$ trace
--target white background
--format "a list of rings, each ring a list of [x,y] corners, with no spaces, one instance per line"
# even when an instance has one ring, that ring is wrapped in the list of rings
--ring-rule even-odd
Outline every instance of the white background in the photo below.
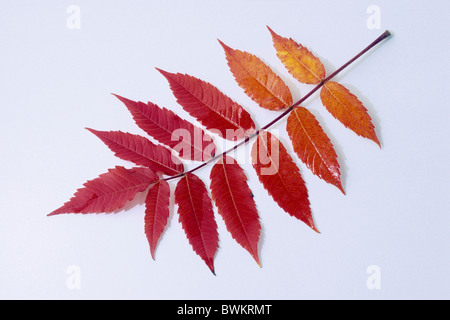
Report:
[[[0,1],[0,151],[0,298],[7,299],[412,299],[450,298],[449,173],[449,36],[449,1],[86,1]],[[174,212],[152,261],[144,232],[144,207],[141,202],[117,214],[45,216],[69,199],[78,187],[116,165],[131,165],[115,158],[102,142],[83,128],[141,133],[124,106],[109,93],[116,93],[131,99],[154,102],[192,120],[176,103],[166,81],[154,68],[190,74],[212,83],[247,109],[260,127],[278,114],[259,109],[234,82],[217,39],[232,47],[254,53],[271,66],[290,86],[296,101],[313,87],[299,84],[287,73],[276,57],[266,25],[281,35],[291,37],[306,46],[322,59],[329,74],[336,69],[387,29],[394,35],[336,78],[339,82],[349,87],[365,104],[373,119],[383,148],[348,131],[325,111],[316,93],[305,105],[315,114],[330,137],[338,153],[346,195],[314,176],[296,159],[308,187],[314,218],[322,234],[315,233],[277,207],[259,183],[242,148],[239,157],[255,196],[263,229],[260,253],[263,268],[258,267],[249,254],[232,240],[221,218],[217,215],[220,243],[215,262],[217,276],[212,275],[204,263],[192,250]],[[372,4],[380,7],[381,29],[368,29],[366,9]],[[66,11],[71,4],[81,9],[81,29],[69,29],[66,24],[70,15]],[[374,265],[379,268],[381,288],[369,290],[367,269]],[[80,272],[80,288],[70,287],[71,265]],[[290,151],[284,120],[274,128]],[[208,184],[209,168],[197,173]]]

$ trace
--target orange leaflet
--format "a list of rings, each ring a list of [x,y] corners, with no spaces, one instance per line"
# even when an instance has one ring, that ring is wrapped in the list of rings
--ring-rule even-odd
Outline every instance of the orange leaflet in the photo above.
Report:
[[[327,182],[336,186],[345,194],[341,184],[340,177],[339,164],[337,159],[337,155],[330,140],[323,130],[313,114],[303,107],[297,107],[292,111],[287,120],[287,125],[286,129],[292,142],[294,150],[303,163],[305,163],[312,172]]]
[[[245,93],[260,106],[266,109],[273,110],[280,110],[291,106],[293,102],[291,93],[289,89],[279,76],[274,73],[271,68],[254,55],[246,52],[230,48],[219,40],[220,43],[224,49],[229,68],[239,86],[244,89]]]
[[[247,183],[247,178],[243,170],[233,157],[224,155],[213,167],[210,174],[211,184],[210,186],[212,197],[216,204],[219,213],[223,218],[226,225],[227,229],[238,243],[252,255],[256,262],[260,265],[258,254],[258,245],[261,228],[255,202],[251,191]]]
[[[325,68],[319,59],[311,53],[308,49],[294,41],[294,39],[281,37],[268,27],[269,30],[272,36],[274,46],[277,52],[278,57],[292,76],[302,83],[311,84],[319,84],[325,77]]]
[[[358,135],[372,140],[381,147],[380,143],[375,132],[374,126],[371,121],[371,118],[367,110],[355,95],[354,95],[346,88],[337,82],[329,81],[321,88],[320,97],[323,104],[332,115],[348,128],[355,132]]]
[[[317,232],[311,213],[310,205],[307,188],[298,168],[279,139],[268,132],[262,132],[253,145],[251,153],[252,163],[260,181],[273,199],[283,210],[292,216],[302,221]]]

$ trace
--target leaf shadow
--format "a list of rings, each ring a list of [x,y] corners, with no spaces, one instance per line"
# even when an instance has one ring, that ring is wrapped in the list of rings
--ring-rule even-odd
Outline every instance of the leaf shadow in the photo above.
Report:
[[[135,196],[132,200],[126,202],[124,206],[120,208],[113,211],[112,213],[116,214],[129,211],[135,207],[140,206],[144,206],[146,197],[148,190],[147,188],[146,190],[138,193]]]
[[[123,207],[115,210],[111,213],[115,214],[127,212],[134,208],[139,206],[144,207],[144,211],[143,222],[145,215],[145,203],[148,192],[151,187],[148,187],[145,191],[137,193],[135,197],[131,200],[126,203]],[[167,223],[159,239],[154,252],[156,258],[157,253],[160,242],[162,240],[166,230],[170,228],[172,219],[173,215],[174,217],[175,211],[174,186],[169,183],[170,190],[169,207],[169,215],[167,219]]]

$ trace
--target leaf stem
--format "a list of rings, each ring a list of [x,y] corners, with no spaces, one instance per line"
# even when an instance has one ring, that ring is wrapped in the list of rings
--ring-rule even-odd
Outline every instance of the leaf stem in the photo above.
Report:
[[[302,98],[293,104],[277,117],[252,134],[248,136],[243,140],[227,150],[211,158],[194,168],[186,172],[172,176],[162,179],[167,181],[175,179],[196,171],[204,167],[210,163],[237,149],[241,146],[247,144],[251,140],[259,135],[263,131],[269,128],[282,119],[288,115],[294,108],[298,106],[306,100],[323,86],[328,81],[333,78],[355,61],[375,46],[384,40],[391,36],[391,33],[387,30],[365,48],[339,68],[332,73],[318,84]]]

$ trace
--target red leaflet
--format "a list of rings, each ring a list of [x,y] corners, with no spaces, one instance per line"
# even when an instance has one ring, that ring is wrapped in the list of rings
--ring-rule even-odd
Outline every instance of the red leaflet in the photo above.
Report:
[[[130,169],[125,168],[117,165],[114,169],[109,169],[107,173],[102,174],[98,177],[85,183],[83,188],[78,189],[72,198],[61,207],[48,215],[48,216],[66,213],[80,213],[84,214],[91,213],[109,213],[122,208],[126,203],[134,198],[137,193],[145,191],[150,185],[158,180],[158,177],[151,169],[138,167]]]
[[[294,150],[298,156],[308,167],[313,173],[327,182],[334,185],[345,194],[340,179],[340,173],[337,155],[330,140],[312,113],[303,107],[296,107],[288,117],[286,129],[292,142]]]
[[[112,131],[108,132],[104,131],[98,131],[87,128],[87,129],[101,139],[115,154],[119,158],[133,162],[138,165],[146,166],[152,169],[157,173],[160,172],[170,176],[182,173],[184,170],[183,164],[171,154],[170,150],[162,146],[154,144],[147,139],[141,136],[117,131]]]
[[[367,110],[363,105],[362,102],[345,87],[337,82],[329,81],[321,88],[320,98],[323,104],[332,115],[348,128],[355,132],[358,135],[369,139],[381,146],[376,134],[370,117]]]
[[[149,243],[152,257],[154,260],[154,253],[158,242],[166,226],[169,215],[169,208],[170,188],[168,183],[165,180],[161,180],[152,186],[148,192],[145,203],[146,204],[145,219],[145,233]]]
[[[187,121],[165,108],[161,108],[150,102],[146,104],[142,102],[136,102],[117,95],[114,95],[124,103],[132,115],[137,125],[148,134],[155,139],[179,153],[179,156],[184,159],[198,161],[206,161],[214,155],[216,149],[212,138],[200,128]]]
[[[192,116],[202,123],[207,129],[220,131],[222,137],[228,140],[237,140],[245,137],[254,132],[255,125],[248,112],[211,84],[191,76],[179,73],[176,74],[157,69],[168,81],[171,89],[179,104]]]
[[[261,183],[279,206],[288,213],[310,226],[314,231],[318,232],[314,224],[311,212],[307,189],[304,181],[296,164],[295,164],[285,148],[277,138],[268,132],[262,132],[258,137],[253,146],[251,154],[253,166]]]
[[[177,184],[175,191],[175,202],[178,206],[179,220],[193,249],[204,261],[214,274],[214,258],[218,245],[218,240],[217,225],[214,218],[214,214],[211,201],[204,183],[195,175],[191,173],[187,173]]]
[[[224,155],[213,167],[210,174],[212,198],[215,202],[228,230],[236,241],[245,249],[249,252],[260,266],[258,254],[258,244],[261,228],[255,202],[253,198],[252,193],[247,183],[247,178],[243,170],[235,160],[231,157]]]

